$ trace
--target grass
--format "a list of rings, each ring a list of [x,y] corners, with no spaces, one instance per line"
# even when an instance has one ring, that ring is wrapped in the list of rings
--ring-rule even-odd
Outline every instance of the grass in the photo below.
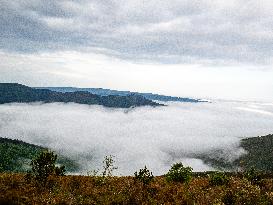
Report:
[[[138,181],[134,180],[134,177],[107,177],[105,183],[97,183],[96,177],[84,176],[71,176],[51,177],[46,186],[41,186],[34,181],[28,182],[25,179],[25,174],[20,174],[2,173],[0,176],[0,204],[190,204],[198,204],[202,205],[221,204],[273,204],[273,178],[269,177],[263,178],[259,184],[254,184],[239,175],[234,174],[229,180],[227,184],[217,186],[209,184],[209,177],[205,175],[201,176],[195,175],[189,183],[168,182],[164,176],[155,177],[153,181],[148,186]]]

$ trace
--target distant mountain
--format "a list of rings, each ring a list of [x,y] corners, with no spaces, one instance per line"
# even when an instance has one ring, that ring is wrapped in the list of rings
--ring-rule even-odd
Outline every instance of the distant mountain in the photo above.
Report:
[[[126,108],[142,106],[159,106],[163,104],[161,104],[154,102],[140,95],[132,94],[124,96],[116,95],[111,95],[103,96],[91,93],[86,91],[64,92],[59,92],[47,89],[36,89],[19,84],[15,83],[0,83],[0,104],[9,103],[19,103],[42,102],[47,103],[58,102],[62,102],[67,103],[72,102],[81,104],[96,105],[102,105],[107,107],[122,108]]]
[[[64,92],[71,92],[82,91],[87,92],[98,95],[103,96],[115,95],[122,96],[135,95],[139,95],[145,97],[146,99],[160,101],[166,102],[168,101],[187,102],[195,103],[202,102],[208,102],[203,100],[198,99],[186,98],[177,97],[161,95],[157,94],[149,93],[144,93],[125,91],[120,91],[108,89],[98,88],[85,88],[65,87],[44,87],[40,88],[38,87],[35,89],[47,89],[53,91],[66,93]]]

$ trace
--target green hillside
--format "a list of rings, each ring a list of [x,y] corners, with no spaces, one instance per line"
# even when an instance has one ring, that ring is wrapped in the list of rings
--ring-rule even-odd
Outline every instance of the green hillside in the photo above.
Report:
[[[241,147],[246,150],[246,154],[243,155],[238,159],[233,162],[229,162],[221,158],[215,158],[215,156],[221,156],[221,150],[217,150],[211,153],[204,155],[199,155],[195,157],[202,159],[205,163],[210,165],[217,169],[224,170],[235,171],[239,168],[247,170],[253,167],[254,168],[261,171],[271,172],[273,169],[273,135],[264,136],[242,139],[241,142]],[[30,169],[29,163],[34,157],[38,155],[41,151],[46,150],[46,148],[39,146],[27,143],[19,140],[15,140],[4,138],[0,138],[0,171],[11,172],[25,172]],[[61,164],[66,166],[66,170],[70,172],[75,172],[80,169],[80,165],[74,161],[67,158],[61,155],[59,155],[57,163]]]
[[[253,168],[257,170],[268,172],[273,172],[273,134],[269,135],[247,138],[241,140],[240,145],[247,153],[243,155],[238,159],[232,162],[225,160],[224,158],[224,154],[222,150],[215,150],[209,153],[201,155],[197,155],[196,157],[202,159],[206,164],[210,164],[213,167],[217,169],[224,170],[235,171],[239,169],[247,170]],[[223,157],[215,157],[217,156],[223,156]]]
[[[39,146],[27,143],[19,140],[15,140],[6,138],[1,138],[0,136],[0,172],[25,172],[29,170],[30,168],[29,164],[30,164],[31,159],[35,157],[41,152],[45,150],[46,150],[46,148]],[[75,162],[65,157],[60,155],[58,161],[56,162],[62,165],[65,165],[67,171],[72,172],[72,171],[76,171],[79,169],[79,165]]]
[[[272,134],[270,135],[262,136],[258,137],[248,138],[241,140],[241,147],[243,147],[247,152],[248,153],[240,157],[240,159],[234,162],[236,165],[240,165],[242,168],[247,169],[253,167],[258,170],[265,171],[273,171],[273,136]]]

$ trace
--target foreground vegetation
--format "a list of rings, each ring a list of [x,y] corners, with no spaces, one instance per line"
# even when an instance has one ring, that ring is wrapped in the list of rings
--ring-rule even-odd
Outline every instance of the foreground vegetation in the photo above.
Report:
[[[0,204],[199,204],[203,205],[210,204],[268,204],[273,204],[273,178],[266,178],[262,179],[256,184],[245,178],[238,176],[234,176],[228,177],[228,181],[220,184],[212,183],[209,176],[194,176],[188,183],[167,181],[164,176],[154,178],[150,183],[146,184],[132,177],[107,177],[102,182],[99,176],[49,176],[46,186],[41,186],[35,181],[27,182],[24,174],[6,174],[4,173],[0,175]]]
[[[151,171],[146,167],[135,172],[134,176],[122,177],[118,177],[112,176],[113,171],[117,169],[114,165],[114,160],[112,156],[105,156],[103,169],[88,176],[64,176],[65,172],[65,166],[56,166],[57,156],[53,152],[45,151],[31,161],[31,172],[25,174],[13,173],[4,173],[0,174],[0,204],[182,204],[193,205],[198,204],[202,205],[211,204],[247,204],[251,205],[262,204],[273,204],[273,177],[269,174],[265,175],[252,169],[248,171],[237,173],[211,172],[207,173],[193,173],[191,167],[184,167],[182,163],[177,163],[173,165],[167,173],[163,176],[154,177]]]
[[[60,161],[55,153],[43,148],[20,141],[0,138],[1,163],[2,173],[0,171],[0,204],[181,204],[194,205],[198,204],[203,205],[209,204],[226,205],[233,204],[266,205],[273,204],[273,177],[271,163],[272,165],[272,135],[267,136],[242,140],[242,145],[249,153],[241,157],[240,161],[242,170],[239,172],[211,172],[193,173],[191,167],[186,167],[181,163],[173,164],[165,175],[154,177],[152,172],[146,167],[135,172],[133,176],[121,177],[113,176],[113,172],[118,168],[114,166],[115,161],[113,156],[106,156],[103,162],[102,170],[95,170],[88,172],[88,176],[64,176],[67,169]],[[29,161],[27,173],[19,173],[20,169],[16,165],[22,165],[21,160],[33,157]],[[9,172],[14,170],[18,172]]]

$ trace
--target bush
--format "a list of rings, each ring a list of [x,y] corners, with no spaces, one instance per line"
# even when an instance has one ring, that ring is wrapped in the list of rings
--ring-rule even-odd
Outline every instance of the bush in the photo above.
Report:
[[[190,167],[184,167],[182,163],[175,163],[171,168],[167,174],[166,173],[166,177],[167,181],[180,182],[184,183],[184,182],[188,183],[191,180],[192,176],[192,168]]]
[[[221,172],[214,172],[210,174],[209,177],[209,184],[213,186],[218,186],[225,185],[229,182],[229,178],[225,173]]]
[[[58,167],[55,164],[57,159],[57,155],[50,151],[42,151],[39,156],[31,161],[32,173],[30,173],[34,176],[35,180],[40,181],[38,182],[44,183],[47,181],[48,177],[52,175],[59,176],[63,176],[65,172],[65,168],[64,166]]]
[[[135,178],[135,181],[139,181],[143,183],[145,185],[149,185],[154,178],[153,174],[151,174],[153,173],[149,171],[145,165],[144,169],[140,169],[139,172],[135,172],[134,174]]]
[[[102,176],[105,177],[109,177],[113,175],[113,171],[119,168],[117,167],[115,167],[114,164],[115,162],[113,158],[115,157],[111,155],[108,156],[105,156],[103,163],[104,165],[103,164],[103,169]]]
[[[98,170],[100,169],[88,171],[87,174],[88,176],[92,177],[96,185],[101,185],[105,184],[108,179],[113,176],[113,172],[119,168],[115,166],[114,167],[115,159],[114,161],[114,156],[110,155],[109,156],[105,156],[104,161],[103,159],[103,164],[102,171]]]
[[[250,168],[252,169],[248,170],[244,173],[244,177],[252,183],[255,184],[259,184],[262,178],[260,173],[258,173],[254,168]]]

